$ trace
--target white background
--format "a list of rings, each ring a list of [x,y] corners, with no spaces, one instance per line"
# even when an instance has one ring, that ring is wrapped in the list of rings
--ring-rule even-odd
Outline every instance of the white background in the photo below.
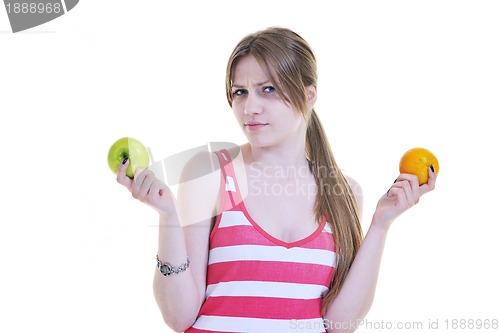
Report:
[[[500,109],[500,4],[496,1],[359,1],[343,2],[311,1],[94,1],[82,0],[73,10],[58,19],[22,33],[12,34],[5,11],[0,7],[0,185],[0,301],[1,309],[0,332],[168,332],[154,301],[152,287],[157,242],[156,213],[133,199],[117,182],[107,166],[107,149],[121,136],[134,136],[150,147],[156,160],[214,140],[242,143],[244,139],[225,100],[224,81],[226,61],[235,44],[249,32],[276,25],[292,28],[308,40],[317,55],[319,66],[319,98],[316,109],[327,131],[339,166],[363,185],[365,196],[363,227],[367,230],[376,202],[397,177],[399,157],[409,148],[422,145],[437,154],[441,167],[437,188],[394,224],[389,234],[374,305],[367,318],[382,331],[381,323],[421,322],[425,332],[429,321],[439,320],[439,331],[445,331],[445,320],[460,319],[499,319],[498,227],[498,121],[494,120]]]

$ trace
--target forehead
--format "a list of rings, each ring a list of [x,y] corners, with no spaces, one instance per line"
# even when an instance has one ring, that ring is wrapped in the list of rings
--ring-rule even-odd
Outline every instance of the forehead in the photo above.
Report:
[[[233,79],[233,85],[241,85],[254,84],[263,82],[271,80],[266,73],[254,57],[250,55],[242,57],[238,60],[234,68]]]

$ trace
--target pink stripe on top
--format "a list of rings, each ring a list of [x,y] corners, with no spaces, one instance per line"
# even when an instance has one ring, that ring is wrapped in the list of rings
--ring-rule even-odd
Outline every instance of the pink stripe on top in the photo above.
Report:
[[[328,291],[331,279],[335,271],[335,256],[332,232],[325,218],[314,233],[299,241],[288,243],[271,236],[254,221],[248,213],[241,195],[229,153],[225,149],[217,152],[221,167],[220,205],[216,223],[210,235],[206,298],[195,324],[185,333],[220,332],[247,332],[264,333],[309,332],[314,333],[325,332],[320,311],[321,299]]]

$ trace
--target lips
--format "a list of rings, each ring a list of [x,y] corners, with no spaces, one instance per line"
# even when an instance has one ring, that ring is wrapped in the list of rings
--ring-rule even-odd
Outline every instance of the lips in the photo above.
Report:
[[[267,123],[258,122],[252,121],[250,121],[244,124],[247,129],[251,131],[257,130],[265,127],[269,124]]]

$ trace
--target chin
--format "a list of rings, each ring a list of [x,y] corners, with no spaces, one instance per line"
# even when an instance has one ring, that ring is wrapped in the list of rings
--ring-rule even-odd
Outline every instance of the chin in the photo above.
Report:
[[[279,143],[277,140],[273,140],[269,138],[261,138],[251,137],[247,136],[248,143],[254,148],[268,148],[274,146],[275,146]]]

